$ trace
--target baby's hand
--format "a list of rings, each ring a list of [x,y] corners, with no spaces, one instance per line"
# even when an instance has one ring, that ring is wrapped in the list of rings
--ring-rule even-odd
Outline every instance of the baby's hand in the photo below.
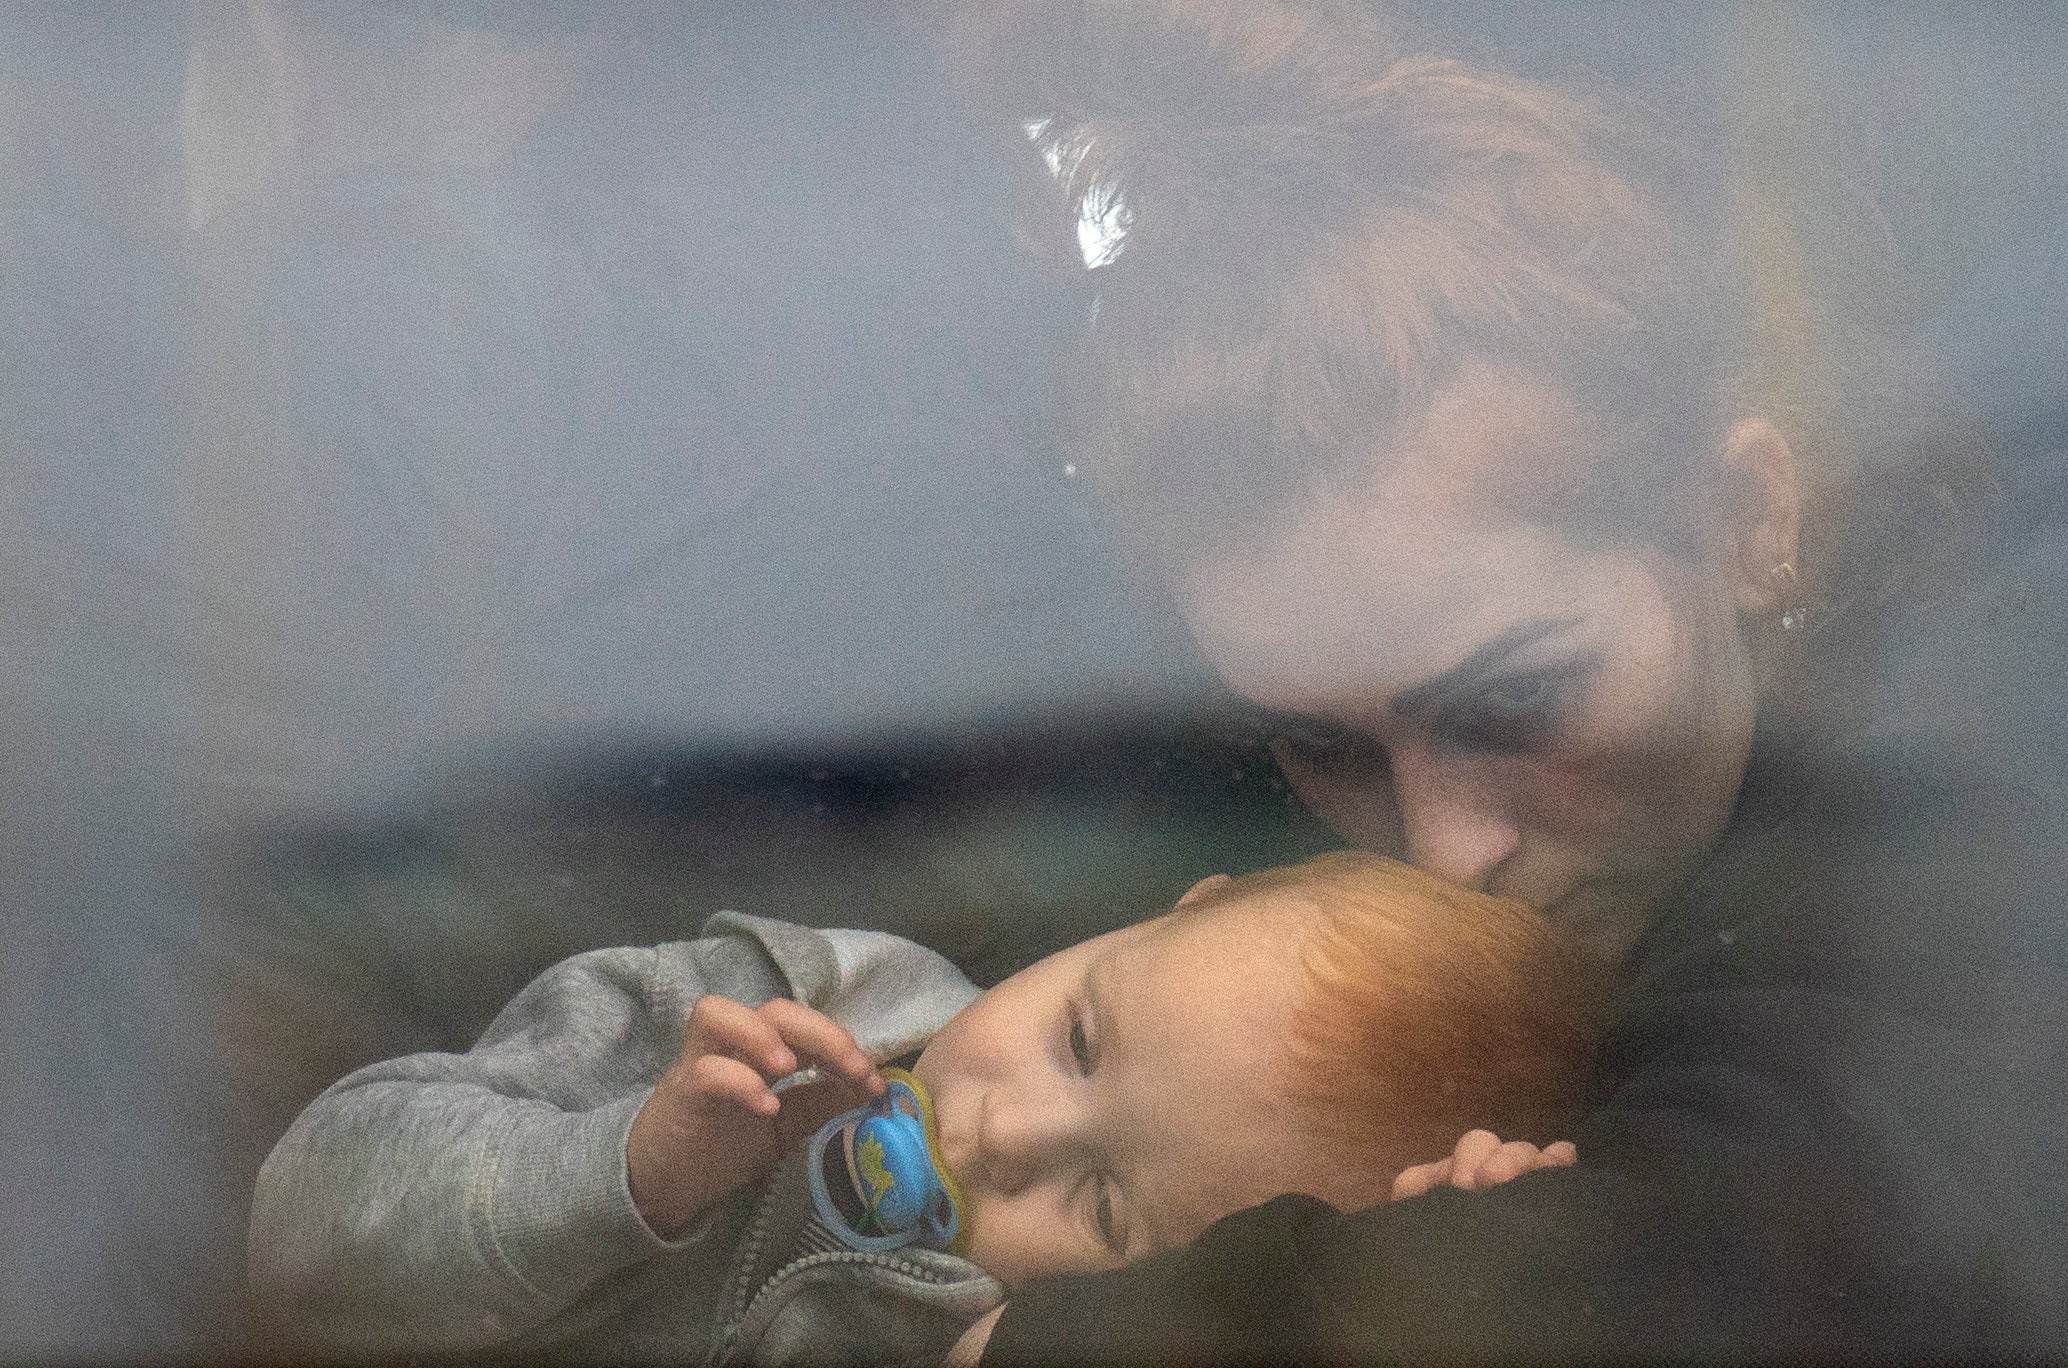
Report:
[[[1445,1184],[1469,1191],[1483,1190],[1539,1169],[1569,1166],[1577,1162],[1577,1149],[1570,1141],[1560,1141],[1541,1148],[1525,1141],[1504,1142],[1488,1130],[1473,1130],[1460,1139],[1449,1157],[1408,1168],[1395,1179],[1391,1193],[1394,1200],[1415,1196]]]
[[[691,1013],[682,1054],[657,1084],[633,1121],[626,1147],[628,1181],[635,1204],[651,1228],[664,1237],[674,1234],[704,1207],[724,1193],[765,1173],[789,1149],[833,1116],[883,1092],[885,1082],[846,1029],[819,1012],[789,999],[775,999],[755,1009],[713,994],[699,1000]],[[780,1099],[770,1085],[810,1063],[820,1066],[824,1079],[786,1090]]]

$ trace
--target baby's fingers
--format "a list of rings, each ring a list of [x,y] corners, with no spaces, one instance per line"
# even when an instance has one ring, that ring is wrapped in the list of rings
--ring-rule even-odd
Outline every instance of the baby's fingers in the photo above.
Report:
[[[1577,1162],[1577,1150],[1571,1141],[1559,1141],[1540,1149],[1530,1142],[1503,1142],[1491,1131],[1476,1130],[1463,1135],[1448,1158],[1411,1167],[1395,1177],[1391,1194],[1395,1200],[1419,1195],[1444,1184],[1466,1191],[1479,1191],[1499,1185],[1538,1169],[1570,1166]]]
[[[1474,1129],[1461,1137],[1452,1151],[1452,1169],[1448,1179],[1451,1184],[1464,1190],[1473,1190],[1480,1186],[1478,1179],[1481,1168],[1503,1147],[1499,1137],[1486,1129]]]
[[[694,1092],[705,1101],[730,1103],[762,1116],[775,1116],[780,1108],[780,1101],[761,1074],[740,1060],[717,1054],[705,1054],[694,1060],[689,1067],[689,1081]]]
[[[1449,1156],[1444,1159],[1412,1166],[1399,1174],[1394,1181],[1391,1194],[1393,1201],[1421,1195],[1448,1181],[1452,1170],[1453,1162]]]
[[[1470,1187],[1483,1189],[1504,1183],[1542,1166],[1543,1153],[1533,1143],[1513,1141],[1498,1146],[1477,1168],[1470,1178]]]
[[[872,1094],[881,1092],[884,1086],[873,1061],[860,1048],[849,1031],[823,1014],[791,999],[774,999],[759,1008],[762,1017],[798,1057],[813,1062],[831,1076],[865,1088]]]
[[[709,994],[699,999],[691,1011],[683,1054],[689,1061],[711,1056],[727,1056],[758,1072],[763,1081],[776,1079],[795,1071],[799,1066],[796,1055],[773,1024],[759,1011],[727,998]]]

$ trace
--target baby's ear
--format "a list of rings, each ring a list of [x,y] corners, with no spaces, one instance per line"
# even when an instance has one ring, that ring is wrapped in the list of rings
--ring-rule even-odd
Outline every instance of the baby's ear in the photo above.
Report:
[[[1190,887],[1177,901],[1173,908],[1181,908],[1231,882],[1233,878],[1225,873],[1216,873],[1200,880]]]

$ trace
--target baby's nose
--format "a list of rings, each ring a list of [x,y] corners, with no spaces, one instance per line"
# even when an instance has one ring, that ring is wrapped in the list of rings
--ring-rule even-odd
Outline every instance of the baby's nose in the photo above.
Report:
[[[1007,1193],[1031,1186],[1073,1160],[1082,1148],[1080,1112],[1060,1090],[1012,1091],[998,1089],[987,1099],[976,1157],[982,1181]]]

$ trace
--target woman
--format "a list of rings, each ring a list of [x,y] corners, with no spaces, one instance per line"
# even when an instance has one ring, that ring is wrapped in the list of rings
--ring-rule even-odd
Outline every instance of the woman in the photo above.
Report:
[[[2063,938],[2038,891],[2059,881],[2059,724],[2012,693],[2040,624],[2008,620],[1974,512],[1990,479],[1973,446],[1849,359],[1803,290],[1799,233],[1707,162],[1594,105],[1444,60],[1390,58],[1361,24],[1296,8],[1104,1],[988,15],[963,51],[973,88],[1000,93],[1067,185],[1098,298],[1076,375],[1080,459],[1228,684],[1264,717],[1272,753],[1297,791],[1349,839],[1549,910],[1621,974],[1578,1165],[1464,1203],[1442,1193],[1351,1215],[1292,1198],[1226,1219],[1196,1245],[1113,1275],[1038,1285],[1005,1308],[986,1361],[1992,1353],[2068,1351],[2068,1178]]]

